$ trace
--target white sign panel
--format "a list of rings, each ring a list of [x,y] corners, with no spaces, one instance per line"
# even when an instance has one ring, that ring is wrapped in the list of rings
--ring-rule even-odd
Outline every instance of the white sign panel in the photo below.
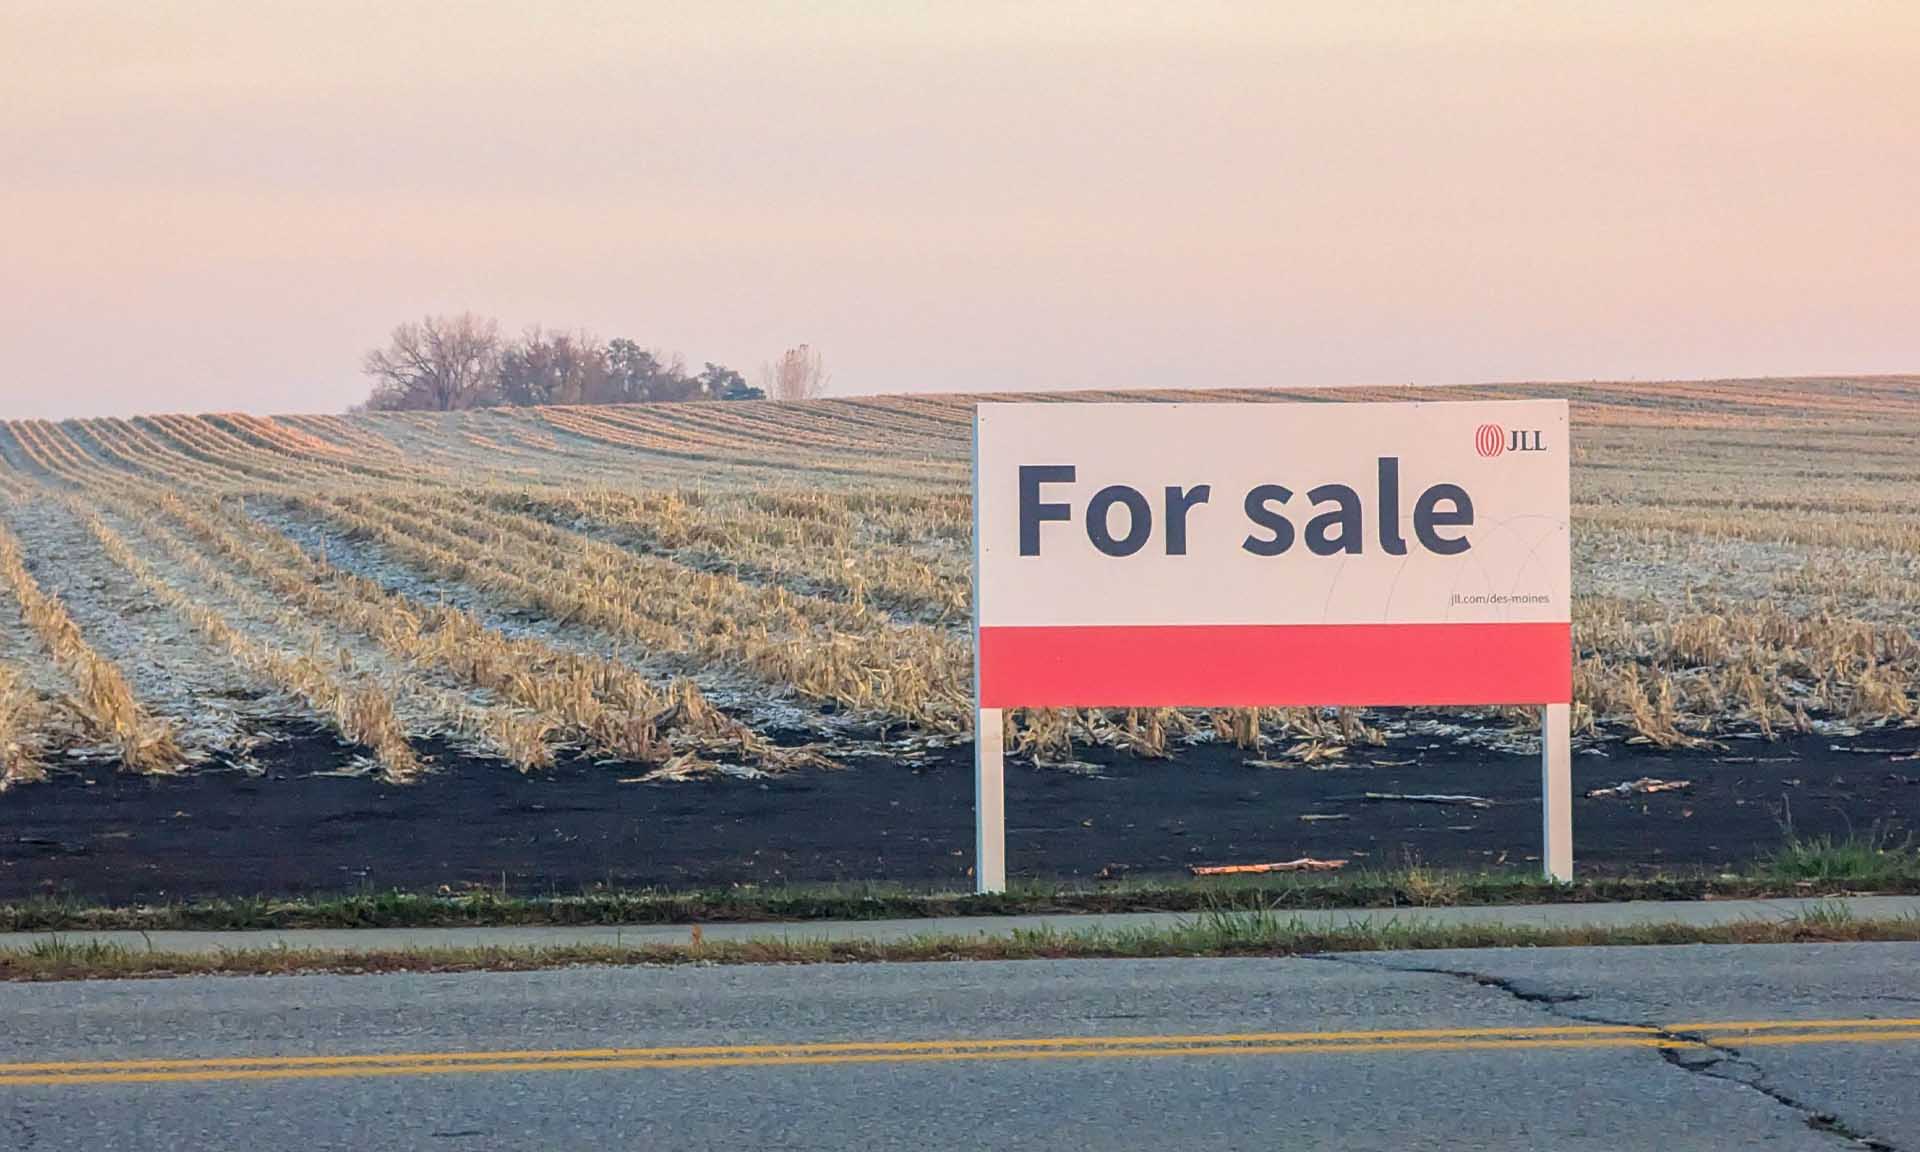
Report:
[[[1569,428],[1565,401],[1267,404],[981,404],[976,422],[977,611],[982,706],[1069,706],[1558,703],[1570,699]]]

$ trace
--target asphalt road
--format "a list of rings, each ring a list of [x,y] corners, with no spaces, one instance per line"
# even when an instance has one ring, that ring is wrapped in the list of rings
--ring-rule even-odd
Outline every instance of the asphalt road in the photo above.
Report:
[[[1273,1148],[1920,1148],[1920,944],[1400,952],[1320,958],[573,970],[503,974],[227,978],[0,986],[0,1150],[506,1149]]]

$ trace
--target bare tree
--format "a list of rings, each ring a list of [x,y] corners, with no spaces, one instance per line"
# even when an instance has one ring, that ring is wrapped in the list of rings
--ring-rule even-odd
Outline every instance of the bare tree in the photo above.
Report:
[[[511,405],[565,404],[593,404],[615,400],[607,347],[589,333],[542,332],[536,325],[520,340],[506,345],[498,356],[498,392],[500,400]]]
[[[456,316],[432,316],[394,328],[388,346],[366,353],[362,370],[374,381],[369,398],[353,410],[453,410],[499,405],[589,404],[760,398],[765,394],[737,373],[709,361],[698,375],[689,375],[684,358],[646,350],[629,338],[603,342],[586,331],[546,331],[534,325],[519,339],[503,339],[494,320],[467,313]],[[776,372],[795,382],[793,395],[818,395],[826,381],[819,357],[803,345],[765,367],[770,379]]]
[[[362,370],[375,381],[368,405],[372,410],[423,409],[446,411],[479,407],[497,403],[496,383],[500,344],[495,321],[464,312],[457,316],[426,317],[420,324],[404,323],[393,331],[388,347],[368,352]]]
[[[762,365],[763,388],[769,397],[776,400],[798,400],[818,398],[824,394],[830,378],[824,368],[822,357],[805,343],[785,351],[778,361]]]

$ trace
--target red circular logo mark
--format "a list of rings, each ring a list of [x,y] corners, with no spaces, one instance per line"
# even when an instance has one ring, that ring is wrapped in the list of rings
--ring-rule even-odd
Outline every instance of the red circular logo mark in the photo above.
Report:
[[[1498,424],[1489,423],[1480,425],[1477,429],[1475,439],[1475,449],[1481,457],[1489,458],[1501,455],[1505,449],[1507,436],[1504,429]]]

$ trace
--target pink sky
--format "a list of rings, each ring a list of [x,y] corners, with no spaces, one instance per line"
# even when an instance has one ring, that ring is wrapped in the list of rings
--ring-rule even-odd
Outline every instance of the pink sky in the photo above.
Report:
[[[579,327],[747,370],[802,340],[824,351],[837,393],[970,388],[1237,386],[1920,371],[1920,4],[1689,3],[1081,4],[196,3],[11,0],[0,8],[0,416],[66,416],[160,410],[336,411],[365,394],[358,358],[396,323],[430,311],[479,310],[504,324]]]

